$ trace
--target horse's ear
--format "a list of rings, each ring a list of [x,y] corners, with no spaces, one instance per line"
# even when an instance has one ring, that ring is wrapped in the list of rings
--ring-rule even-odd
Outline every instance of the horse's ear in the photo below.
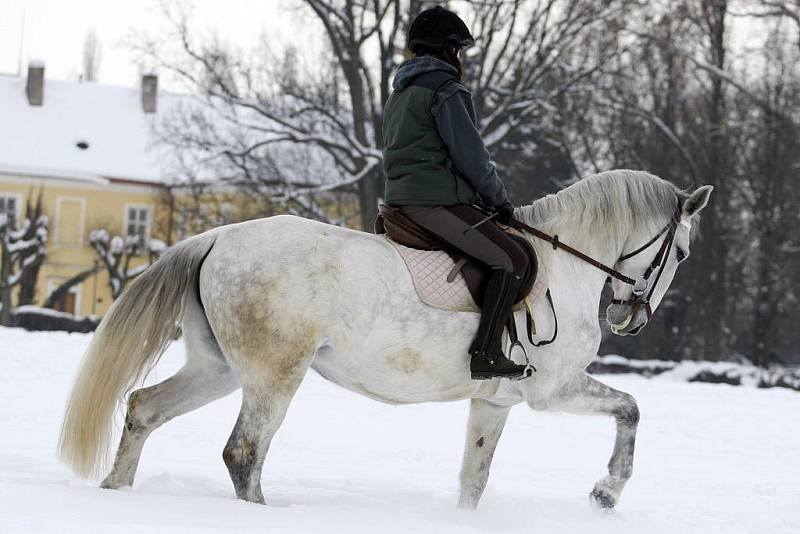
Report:
[[[713,191],[713,186],[709,185],[704,185],[695,190],[689,197],[684,200],[682,208],[682,212],[684,216],[691,217],[695,215],[707,205],[709,201],[711,192]]]

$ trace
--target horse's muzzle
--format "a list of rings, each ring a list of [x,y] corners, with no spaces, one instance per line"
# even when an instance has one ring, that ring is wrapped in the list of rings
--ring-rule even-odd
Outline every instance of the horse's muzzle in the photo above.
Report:
[[[633,306],[626,304],[610,304],[606,311],[606,317],[613,333],[620,336],[637,335],[644,327],[647,323],[647,313],[638,306]]]

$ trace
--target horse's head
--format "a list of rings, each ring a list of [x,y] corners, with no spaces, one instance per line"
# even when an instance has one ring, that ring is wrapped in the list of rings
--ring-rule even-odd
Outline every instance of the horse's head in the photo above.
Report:
[[[614,298],[606,311],[606,317],[613,333],[620,335],[636,335],[644,328],[666,293],[673,279],[679,264],[689,256],[689,249],[691,229],[694,217],[707,205],[713,187],[706,184],[687,196],[680,196],[678,209],[673,219],[657,237],[649,243],[643,238],[643,246],[627,254],[623,254],[615,266],[616,270],[625,273],[636,281],[636,285],[632,286],[616,279],[612,283]]]

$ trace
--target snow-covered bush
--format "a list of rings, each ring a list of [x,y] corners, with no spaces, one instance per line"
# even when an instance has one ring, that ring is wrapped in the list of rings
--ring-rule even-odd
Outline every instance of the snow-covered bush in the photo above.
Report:
[[[588,371],[593,374],[623,374],[628,373],[639,374],[648,378],[656,376],[689,382],[699,382],[754,386],[761,388],[782,387],[800,391],[800,369],[779,367],[764,369],[751,364],[730,362],[684,361],[679,362],[655,360],[634,360],[615,355],[599,356],[589,367]]]

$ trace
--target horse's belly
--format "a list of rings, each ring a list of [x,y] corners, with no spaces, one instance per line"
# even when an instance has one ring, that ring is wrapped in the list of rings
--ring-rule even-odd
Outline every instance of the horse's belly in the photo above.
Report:
[[[441,360],[437,366],[435,361],[423,362],[420,354],[398,355],[374,355],[356,356],[339,353],[329,347],[323,347],[318,352],[311,367],[324,378],[344,388],[372,399],[391,404],[405,404],[425,402],[442,402],[460,400],[484,395],[483,389],[493,389],[492,384],[470,381],[468,370]]]

